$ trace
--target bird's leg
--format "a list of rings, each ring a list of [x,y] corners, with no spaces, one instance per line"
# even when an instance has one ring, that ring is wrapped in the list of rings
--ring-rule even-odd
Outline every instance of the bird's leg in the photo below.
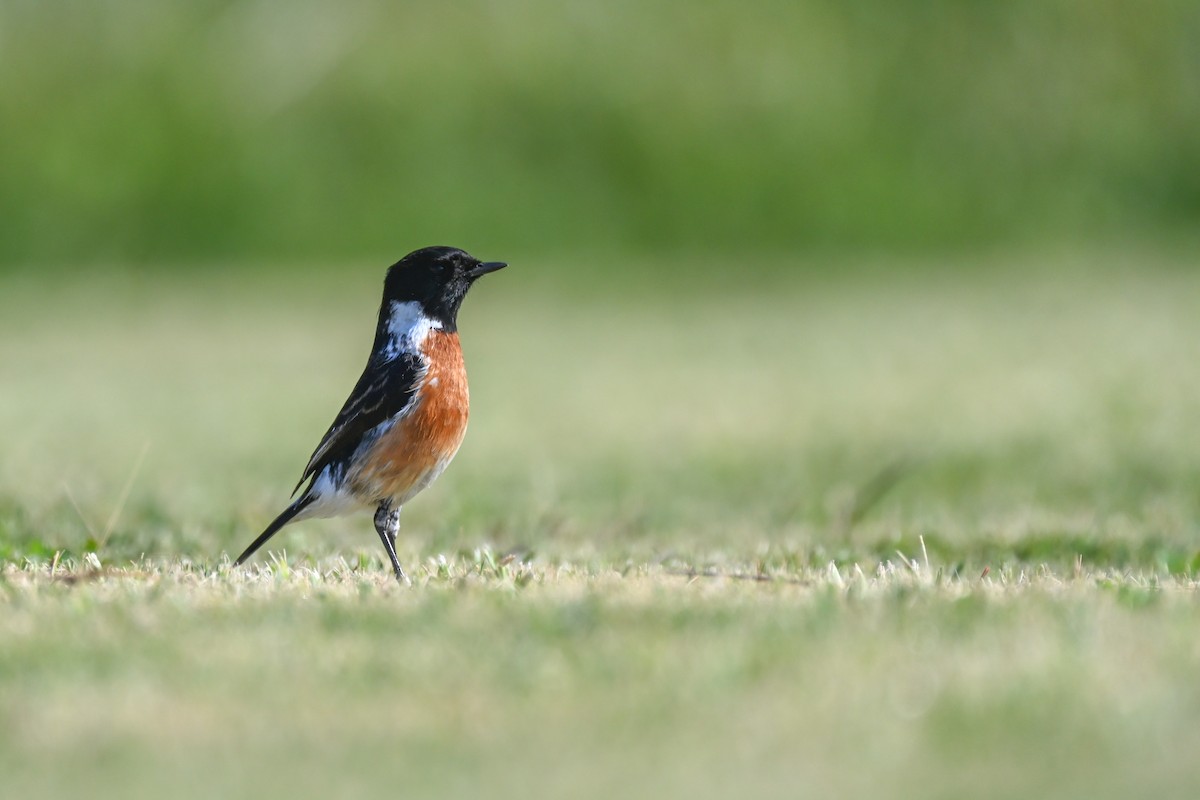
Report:
[[[405,585],[408,580],[401,566],[396,553],[395,542],[399,529],[400,508],[393,509],[387,501],[380,503],[374,517],[375,527],[391,561],[397,581]]]

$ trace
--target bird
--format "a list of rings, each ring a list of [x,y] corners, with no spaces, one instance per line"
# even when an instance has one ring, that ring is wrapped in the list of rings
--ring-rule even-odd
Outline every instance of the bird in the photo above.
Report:
[[[506,262],[482,262],[458,247],[432,246],[413,251],[387,269],[372,349],[362,375],[310,458],[292,494],[295,498],[240,555],[234,564],[239,567],[284,526],[306,519],[338,516],[360,510],[374,510],[374,524],[399,583],[409,582],[395,551],[401,508],[445,471],[464,439],[469,413],[468,383],[457,327],[458,312],[467,292],[479,277],[507,267]]]

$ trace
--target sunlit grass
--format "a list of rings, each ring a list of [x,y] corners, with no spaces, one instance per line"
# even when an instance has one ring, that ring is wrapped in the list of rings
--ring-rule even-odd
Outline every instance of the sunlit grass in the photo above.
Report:
[[[674,288],[652,273],[599,286],[541,282],[548,269],[514,267],[474,290],[460,319],[472,384],[473,416],[464,451],[437,485],[406,507],[399,548],[414,585],[393,582],[367,517],[295,525],[244,570],[228,561],[282,505],[308,453],[357,376],[371,336],[379,268],[162,278],[138,272],[61,280],[9,279],[0,288],[0,563],[0,767],[14,796],[68,794],[254,797],[404,791],[435,796],[796,796],[1016,796],[1122,797],[1189,786],[1197,737],[1196,579],[1200,571],[1200,276],[1158,255],[1130,259],[1024,259],[1001,273],[932,265],[901,281],[861,268],[838,278],[746,279],[749,261],[728,281]]]
[[[929,763],[938,763],[935,796],[1009,797],[1042,791],[1070,797],[1122,797],[1137,789],[1171,793],[1190,783],[1200,698],[1195,682],[1196,584],[1190,580],[1087,570],[1064,575],[1034,568],[1001,570],[983,577],[950,576],[935,564],[899,558],[876,570],[799,569],[751,579],[698,576],[644,564],[626,571],[578,565],[506,563],[485,552],[422,562],[413,588],[398,587],[384,570],[331,562],[318,569],[276,561],[244,570],[145,561],[122,567],[9,566],[1,574],[0,712],[7,719],[0,756],[8,787],[23,796],[80,792],[111,796],[170,791],[174,796],[288,796],[298,792],[376,791],[401,781],[412,792],[472,798],[484,786],[490,796],[653,796],[682,791],[695,796],[790,796],[798,784],[849,797],[930,795]]]

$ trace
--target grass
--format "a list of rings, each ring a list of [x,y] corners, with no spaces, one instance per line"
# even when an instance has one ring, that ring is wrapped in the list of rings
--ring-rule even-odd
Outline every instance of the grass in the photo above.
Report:
[[[741,263],[728,282],[675,284],[685,265],[606,282],[602,264],[578,263],[578,280],[515,267],[475,290],[461,318],[475,404],[466,446],[440,483],[406,508],[399,545],[416,585],[393,585],[367,517],[296,525],[248,570],[232,571],[227,560],[269,520],[366,357],[379,268],[269,274],[231,270],[191,278],[136,272],[5,278],[0,290],[0,441],[0,770],[14,795],[343,796],[391,791],[420,796],[871,796],[952,797],[1182,795],[1194,782],[1200,510],[1200,320],[1200,275],[1162,254],[1012,256],[1001,271],[948,262],[897,277],[861,266],[828,275]]]
[[[393,788],[421,796],[660,796],[664,794],[792,796],[798,791],[841,796],[998,797],[1029,795],[1123,797],[1140,790],[1176,794],[1193,781],[1197,710],[1194,581],[1089,573],[1063,578],[1037,571],[972,578],[937,577],[920,564],[838,576],[831,570],[801,570],[768,582],[687,578],[656,567],[587,570],[568,566],[489,566],[486,558],[429,562],[416,590],[398,589],[382,571],[262,567],[243,572],[151,564],[54,578],[49,568],[11,568],[4,573],[3,710],[7,723],[1,759],[9,789],[23,796],[98,793],[103,795],[266,796],[319,793],[351,795]]]

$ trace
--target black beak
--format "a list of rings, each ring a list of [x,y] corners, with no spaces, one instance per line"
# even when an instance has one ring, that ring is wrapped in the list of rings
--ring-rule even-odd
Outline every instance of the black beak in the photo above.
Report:
[[[482,262],[467,271],[468,276],[474,279],[486,274],[500,270],[508,265],[504,262]]]

